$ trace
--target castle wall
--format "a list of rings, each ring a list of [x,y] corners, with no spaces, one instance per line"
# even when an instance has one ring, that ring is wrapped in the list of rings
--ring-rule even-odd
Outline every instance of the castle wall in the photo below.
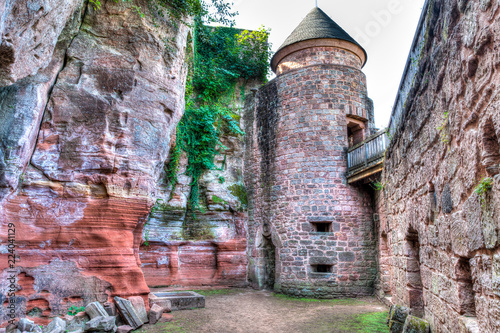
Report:
[[[254,100],[247,102],[246,108],[247,140],[246,167],[246,184],[249,191],[249,281],[257,287],[273,283],[272,268],[276,270],[274,285],[276,290],[290,295],[326,298],[372,294],[376,271],[375,238],[370,195],[365,188],[347,185],[345,178],[347,164],[345,151],[348,145],[346,115],[355,112],[366,114],[367,105],[365,76],[359,69],[339,64],[309,64],[308,59],[315,59],[313,55],[328,52],[321,48],[313,48],[296,55],[304,66],[290,70],[280,75],[257,93]],[[330,223],[330,232],[315,232],[314,223]],[[318,265],[325,265],[330,272],[314,272]],[[338,54],[324,55],[333,60]]]
[[[384,187],[377,202],[380,214],[380,282],[379,286],[394,303],[409,306],[430,321],[434,332],[498,332],[500,328],[500,246],[498,234],[500,226],[500,180],[498,175],[500,159],[500,72],[500,58],[499,54],[500,36],[499,3],[490,1],[437,1],[430,1],[415,42],[394,112],[390,130],[394,137],[387,152],[382,181]],[[484,177],[491,177],[491,188],[481,181]],[[385,235],[389,253],[381,251]],[[482,184],[485,191],[477,193],[478,186]]]

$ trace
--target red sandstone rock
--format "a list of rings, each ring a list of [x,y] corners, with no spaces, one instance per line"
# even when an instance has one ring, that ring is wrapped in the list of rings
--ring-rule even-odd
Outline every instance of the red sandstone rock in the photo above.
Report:
[[[52,55],[61,33],[76,12],[77,8],[83,4],[83,0],[39,0],[33,1],[21,0],[6,2],[0,2],[1,23],[0,28],[0,87],[8,85],[29,75],[34,75],[40,70],[46,68],[51,61]]]
[[[1,242],[6,244],[8,222],[16,225],[17,253],[21,259],[16,265],[21,287],[18,310],[34,311],[42,315],[34,320],[41,324],[49,316],[65,313],[71,305],[82,306],[93,301],[107,302],[113,296],[147,295],[149,291],[140,268],[139,248],[143,224],[152,204],[151,198],[168,152],[170,137],[182,113],[184,102],[184,50],[188,29],[183,24],[174,32],[166,24],[156,28],[150,18],[141,18],[132,7],[133,3],[106,1],[98,11],[87,8],[83,25],[66,51],[66,61],[49,96],[50,80],[42,82],[42,86],[25,94],[40,92],[47,95],[40,97],[38,110],[45,110],[44,99],[49,100],[40,125],[36,115],[15,139],[27,146],[20,152],[16,150],[9,155],[21,154],[15,159],[2,158],[9,165],[0,167],[0,179],[3,194],[0,200]],[[16,170],[11,178],[26,171],[16,193],[17,180],[4,186],[4,170]],[[162,39],[166,37],[175,39],[172,53],[167,55]],[[2,251],[0,269],[6,269],[7,252]],[[60,15],[59,8],[49,15]],[[32,157],[29,147],[35,147]],[[0,322],[6,319],[3,312]]]

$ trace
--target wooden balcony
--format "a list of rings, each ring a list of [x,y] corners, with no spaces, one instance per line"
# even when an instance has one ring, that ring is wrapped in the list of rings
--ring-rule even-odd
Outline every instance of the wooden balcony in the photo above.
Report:
[[[389,143],[389,140],[385,129],[366,139],[362,142],[348,149],[347,158],[348,156],[348,166],[347,179],[348,183],[353,183],[364,179],[382,171],[385,152]]]

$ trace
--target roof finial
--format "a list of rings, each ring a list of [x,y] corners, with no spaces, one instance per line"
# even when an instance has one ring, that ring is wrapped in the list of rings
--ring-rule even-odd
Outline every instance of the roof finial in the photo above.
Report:
[[[318,7],[318,0],[315,0],[316,7]]]

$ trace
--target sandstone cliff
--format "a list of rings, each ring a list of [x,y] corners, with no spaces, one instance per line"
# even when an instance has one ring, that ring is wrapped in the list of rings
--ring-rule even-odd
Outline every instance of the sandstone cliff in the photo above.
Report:
[[[147,10],[146,1],[121,2],[105,1],[98,11],[83,0],[33,1],[1,1],[0,33],[2,40],[0,46],[0,171],[1,268],[3,272],[1,302],[5,302],[7,265],[7,225],[14,223],[17,260],[15,270],[20,288],[17,292],[17,315],[26,313],[32,317],[55,315],[66,311],[70,305],[80,306],[95,300],[106,301],[113,295],[146,295],[149,291],[140,268],[139,248],[143,225],[150,210],[158,181],[169,151],[171,136],[183,112],[185,73],[184,58],[188,28],[181,24],[175,26],[159,17],[140,16],[133,6]],[[6,313],[2,312],[0,321],[4,322]]]

